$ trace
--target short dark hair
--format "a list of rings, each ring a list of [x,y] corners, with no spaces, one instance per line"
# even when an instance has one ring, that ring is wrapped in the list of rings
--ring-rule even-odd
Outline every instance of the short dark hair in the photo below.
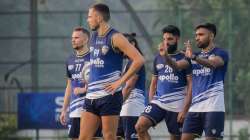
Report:
[[[181,37],[180,36],[180,32],[179,28],[173,25],[169,25],[167,26],[162,29],[162,33],[164,34],[165,33],[170,33],[174,35],[175,36]]]
[[[74,30],[75,31],[80,31],[88,36],[89,39],[90,35],[90,34],[88,30],[80,26],[79,27],[75,27]]]
[[[143,54],[138,45],[138,43],[135,37],[136,37],[136,33],[123,33],[123,34],[131,44],[133,41],[135,45],[135,47],[139,52],[142,56]]]
[[[196,27],[195,30],[197,30],[201,28],[204,28],[208,30],[214,34],[214,38],[216,35],[216,25],[211,23],[204,23],[206,24],[201,24]]]
[[[95,4],[90,8],[93,8],[101,14],[105,22],[106,20],[106,22],[109,21],[110,17],[110,11],[108,6],[104,4],[100,3],[96,4]]]

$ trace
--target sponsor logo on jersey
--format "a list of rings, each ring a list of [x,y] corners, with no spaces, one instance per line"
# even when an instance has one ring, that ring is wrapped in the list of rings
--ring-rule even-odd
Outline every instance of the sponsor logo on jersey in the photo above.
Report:
[[[82,79],[82,72],[81,72],[77,74],[72,74],[72,79]]]
[[[161,75],[157,78],[161,81],[167,80],[171,82],[177,82],[179,79],[180,78],[172,73],[171,74],[165,75]]]
[[[211,69],[206,67],[204,67],[200,69],[195,69],[193,70],[193,74],[197,76],[202,75],[204,76],[212,74],[211,73]]]
[[[164,64],[157,64],[156,66],[157,70],[159,70],[163,68],[164,68]]]
[[[74,65],[68,65],[68,70],[73,70],[74,69]]]
[[[95,66],[96,67],[104,67],[104,60],[103,60],[99,58],[95,58],[97,59],[90,59],[90,64]]]

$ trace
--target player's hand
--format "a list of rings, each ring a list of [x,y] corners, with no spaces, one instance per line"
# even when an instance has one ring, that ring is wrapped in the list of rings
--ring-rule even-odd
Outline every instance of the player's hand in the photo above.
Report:
[[[65,126],[67,124],[66,119],[66,113],[67,115],[66,111],[62,111],[60,117],[60,123]]]
[[[83,88],[77,87],[75,88],[74,89],[74,94],[77,95],[86,93],[87,89],[86,91],[86,88]]]
[[[168,55],[167,48],[165,48],[163,42],[162,42],[158,45],[158,49],[161,56],[163,56]]]
[[[121,85],[122,84],[120,80],[118,80],[116,81],[115,82],[104,85],[105,86],[104,90],[107,92],[112,94],[112,96]]]
[[[179,112],[177,118],[177,122],[179,123],[183,123],[185,118],[186,113],[183,111],[181,112]]]
[[[192,47],[190,40],[188,40],[188,41],[184,43],[185,49],[186,47],[185,55],[186,57],[191,59],[193,54]]]

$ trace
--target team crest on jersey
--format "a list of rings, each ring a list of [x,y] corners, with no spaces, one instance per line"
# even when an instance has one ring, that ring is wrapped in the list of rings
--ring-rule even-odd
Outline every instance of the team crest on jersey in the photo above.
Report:
[[[74,67],[74,65],[68,65],[68,70],[72,70]]]
[[[105,46],[102,46],[101,51],[103,55],[106,55],[109,50],[109,47],[107,45],[103,45]]]
[[[212,134],[216,134],[216,129],[213,129],[211,130]]]
[[[139,136],[135,133],[132,133],[130,137],[132,139],[137,139],[138,137]]]
[[[164,64],[157,64],[156,67],[158,70],[162,69],[164,66]]]
[[[220,135],[223,136],[224,136],[224,131],[222,131]]]

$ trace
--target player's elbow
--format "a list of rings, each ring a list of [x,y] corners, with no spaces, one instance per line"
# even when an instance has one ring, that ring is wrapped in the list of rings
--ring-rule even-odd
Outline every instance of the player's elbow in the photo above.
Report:
[[[137,64],[141,67],[145,62],[145,61],[144,57],[140,55],[138,58],[137,60],[136,58]]]

